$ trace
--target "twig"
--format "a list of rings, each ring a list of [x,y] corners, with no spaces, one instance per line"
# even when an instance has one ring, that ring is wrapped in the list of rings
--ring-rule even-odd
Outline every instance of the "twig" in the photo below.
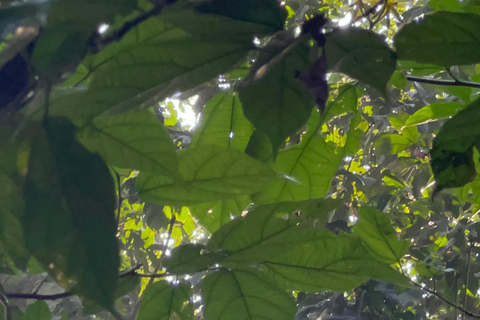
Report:
[[[374,13],[374,12],[379,5],[385,2],[383,1],[385,0],[380,0],[376,3],[370,8],[364,12],[363,12],[361,16],[358,17],[352,21],[352,24],[366,17],[369,18],[370,14]],[[363,3],[360,4],[363,5]]]
[[[469,82],[458,80],[445,80],[433,79],[429,79],[418,77],[410,76],[406,76],[406,79],[410,81],[415,82],[431,84],[449,86],[459,86],[476,88],[480,88],[480,83]]]
[[[467,308],[468,296],[468,286],[470,273],[471,265],[471,255],[473,247],[469,241],[469,247],[467,267],[466,281],[465,285],[464,302],[463,308],[465,309]],[[463,320],[464,317],[462,315],[462,320]]]
[[[118,189],[117,211],[116,220],[116,225],[118,229],[118,227],[120,218],[121,208],[122,203],[124,199],[123,198],[121,192],[121,177],[119,173],[113,168],[112,169],[114,172],[116,177],[116,181]]]
[[[69,297],[74,295],[74,293],[72,292],[67,291],[59,294],[45,295],[41,294],[27,293],[8,293],[7,292],[6,297],[10,299],[27,299],[46,300],[55,300],[64,298]]]
[[[37,294],[43,285],[47,280],[49,276],[47,275],[40,283],[34,291],[34,292],[32,293]]]
[[[459,306],[445,298],[434,290],[429,289],[423,285],[417,283],[412,280],[410,280],[410,281],[413,285],[430,294],[441,300],[450,306],[457,310],[462,312],[466,315],[473,318],[480,319],[480,315],[475,314],[471,312],[460,306]]]

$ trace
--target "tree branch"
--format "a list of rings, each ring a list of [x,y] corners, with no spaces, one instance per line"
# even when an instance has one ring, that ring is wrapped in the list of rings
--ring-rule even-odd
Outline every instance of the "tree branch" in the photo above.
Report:
[[[423,285],[422,285],[411,280],[410,281],[413,285],[430,294],[441,300],[450,306],[454,308],[459,311],[463,312],[466,315],[473,318],[480,319],[480,315],[476,314],[473,313],[460,306],[459,306],[445,298],[441,295],[435,291],[428,288]]]
[[[445,80],[433,79],[429,79],[418,77],[410,76],[406,76],[406,79],[410,81],[415,82],[431,84],[437,85],[452,86],[459,86],[476,88],[480,88],[480,83],[468,82],[456,79],[457,80]]]

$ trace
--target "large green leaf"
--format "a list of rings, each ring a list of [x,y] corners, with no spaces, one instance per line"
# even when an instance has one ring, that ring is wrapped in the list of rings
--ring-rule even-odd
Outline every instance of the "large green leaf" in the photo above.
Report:
[[[174,144],[168,133],[154,114],[148,111],[141,111],[126,114],[111,116],[103,116],[95,118],[91,124],[85,126],[78,132],[77,136],[80,142],[87,147],[90,151],[99,153],[105,160],[108,164],[122,168],[135,169],[174,177],[178,176],[178,162]]]
[[[359,219],[353,228],[355,233],[358,234],[369,250],[374,257],[385,263],[392,264],[397,263],[409,249],[409,240],[399,240],[397,234],[393,229],[389,218],[382,212],[372,207],[362,206],[358,214]]]
[[[241,103],[236,93],[228,92],[221,92],[210,100],[204,108],[202,119],[200,126],[195,132],[192,138],[191,147],[195,146],[213,144],[229,148],[231,147],[243,151],[247,145],[250,137],[253,131],[252,126],[243,114]]]
[[[371,256],[359,240],[346,234],[336,235],[323,231],[318,231],[310,239],[290,248],[283,253],[267,259],[263,262],[263,269],[267,276],[284,288],[290,290],[297,290],[307,292],[312,292],[323,290],[343,291],[352,289],[370,279],[379,279],[403,285],[408,286],[408,280],[385,264],[378,261]]]
[[[22,318],[22,320],[50,320],[51,318],[51,314],[47,304],[43,301],[36,301],[36,302],[30,305],[29,305]]]
[[[480,35],[477,31],[480,27],[480,16],[475,14],[467,13],[443,12],[437,12],[431,15],[427,15],[419,22],[415,22],[405,25],[397,34],[394,39],[395,46],[399,57],[399,59],[412,60],[423,63],[431,63],[443,66],[461,65],[472,64],[480,62]]]
[[[409,126],[422,124],[426,123],[445,119],[454,115],[458,111],[464,107],[461,104],[456,102],[440,102],[436,103],[433,103],[422,108],[418,110],[407,119],[404,126]]]
[[[161,281],[152,284],[147,287],[142,297],[136,320],[168,320],[172,319],[185,320],[189,320],[193,319],[193,304],[189,301],[192,294],[190,287],[185,284],[173,285],[170,284],[165,281]]]
[[[298,130],[306,123],[311,114],[314,104],[314,100],[312,96],[296,77],[298,73],[308,68],[309,48],[302,43],[296,45],[291,44],[272,57],[271,61],[259,68],[249,76],[239,89],[240,98],[244,111],[245,116],[253,123],[256,129],[270,138],[274,151],[278,149],[285,139]]]
[[[234,270],[230,271],[223,269],[220,271],[210,274],[204,279],[202,287],[202,295],[205,303],[204,310],[204,314],[205,318],[213,320],[289,320],[294,319],[296,308],[295,303],[291,295],[280,289],[273,284],[265,280],[264,276],[260,272],[253,270]]]
[[[317,219],[317,223],[321,225],[327,221],[328,216],[332,209],[330,203],[333,200],[317,199],[315,200],[284,202],[260,206],[249,212],[245,218],[232,221],[215,232],[208,243],[208,247],[210,251],[222,250],[230,255],[224,261],[230,263],[257,263],[282,253],[291,247],[308,239],[312,236],[310,231],[298,226],[299,221],[299,217],[306,218],[313,215]],[[279,219],[278,217],[291,215],[289,219]]]
[[[166,267],[168,272],[174,274],[183,274],[200,272],[215,264],[224,255],[221,253],[208,253],[204,252],[206,248],[202,245],[192,244],[187,244],[176,247],[172,250],[171,254],[167,259],[163,261],[163,266]]]
[[[438,191],[444,188],[458,187],[472,181],[475,177],[476,173],[473,158],[473,146],[478,144],[480,137],[480,127],[477,125],[480,120],[480,100],[477,99],[458,113],[444,124],[434,141],[431,152],[432,162],[432,169],[436,182],[436,190]]]
[[[94,66],[88,67],[90,71],[95,70],[93,79],[89,84],[89,91],[73,100],[68,97],[57,100],[52,106],[51,111],[77,119],[78,123],[84,118],[97,115],[109,109],[115,108],[110,112],[124,112],[151,102],[161,100],[177,92],[190,89],[232,68],[243,59],[252,47],[252,39],[257,30],[248,24],[247,30],[237,24],[240,22],[226,17],[221,27],[237,32],[230,38],[209,38],[205,35],[190,34],[182,30],[182,23],[187,25],[194,22],[199,25],[211,22],[211,15],[194,15],[195,21],[188,20],[174,21],[176,27],[166,21],[169,17],[168,11],[164,18],[151,18],[132,29],[119,43],[113,44],[105,49],[106,53],[100,52],[101,58],[91,58]],[[234,28],[228,24],[234,24]]]
[[[240,195],[250,194],[261,189],[273,179],[275,174],[271,168],[239,151],[214,145],[208,145],[187,149],[179,154],[179,170],[185,181],[181,181],[158,175],[141,173],[137,179],[137,188],[140,195],[144,200],[161,204],[180,205],[191,205],[219,200],[234,198]]]
[[[396,67],[396,55],[388,46],[383,37],[371,31],[360,29],[349,28],[345,30],[335,30],[327,35],[327,39],[325,47],[325,52],[329,69],[335,71],[347,74],[365,84],[372,86],[384,94],[386,94],[386,86]]]
[[[100,23],[107,23],[112,20],[118,14],[125,14],[131,12],[136,6],[136,0],[123,0],[119,1],[109,0],[92,0],[79,2],[74,0],[56,0],[52,2],[49,12],[47,24],[36,43],[33,55],[33,61],[36,71],[45,76],[58,76],[64,72],[74,70],[84,57],[87,52],[88,41]]]
[[[54,277],[60,283],[66,286],[74,285],[73,290],[107,308],[112,306],[119,265],[118,247],[116,238],[115,207],[115,190],[112,178],[107,167],[99,155],[90,153],[75,140],[75,126],[65,118],[49,118],[44,121],[44,129],[33,142],[25,185],[25,213],[24,217],[26,244],[31,252]]]
[[[285,179],[279,179],[273,182],[259,193],[254,196],[255,203],[269,203],[283,201],[295,201],[319,198],[325,195],[329,189],[332,180],[343,159],[343,152],[335,153],[335,147],[325,141],[321,136],[312,135],[308,137],[304,137],[301,143],[280,152],[279,153],[274,165],[276,171],[285,175]]]
[[[239,216],[246,207],[251,203],[250,196],[246,195],[236,197],[236,198],[204,203],[189,207],[191,214],[197,218],[202,226],[212,233],[219,229],[222,226],[231,221],[232,217]]]

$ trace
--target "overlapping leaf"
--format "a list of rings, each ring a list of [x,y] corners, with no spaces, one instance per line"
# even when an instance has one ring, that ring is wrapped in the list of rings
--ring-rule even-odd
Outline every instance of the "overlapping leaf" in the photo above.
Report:
[[[250,194],[261,189],[273,179],[275,174],[271,168],[239,151],[212,145],[207,145],[201,147],[191,148],[180,153],[179,158],[179,170],[185,181],[181,181],[158,175],[141,173],[137,179],[137,188],[141,197],[146,201],[175,205],[192,205],[201,203],[234,198],[240,195]]]
[[[446,119],[456,114],[456,112],[463,108],[461,104],[457,102],[438,102],[426,106],[418,110],[407,119],[404,126],[409,126],[422,124],[435,121]]]
[[[95,118],[91,124],[84,127],[78,132],[77,136],[83,145],[85,145],[90,151],[99,153],[105,160],[108,164],[122,168],[135,169],[174,177],[178,176],[178,162],[175,147],[168,133],[158,120],[154,114],[148,111],[142,111],[126,114],[111,116],[104,116]]]
[[[399,59],[412,60],[423,63],[430,63],[445,66],[473,64],[480,62],[480,36],[477,31],[480,27],[480,16],[470,13],[444,12],[437,12],[431,15],[427,15],[419,22],[415,22],[405,25],[397,34],[394,39],[395,46],[399,57]]]
[[[383,262],[390,264],[398,263],[409,248],[409,244],[408,240],[399,240],[397,235],[393,229],[390,221],[386,215],[372,207],[362,206],[358,214],[359,220],[354,227],[354,231],[363,241],[373,256]]]
[[[186,244],[173,249],[170,256],[162,263],[167,268],[168,272],[174,274],[184,274],[200,272],[207,269],[221,259],[223,255],[222,253],[210,253],[204,252],[206,248],[202,245]]]
[[[30,305],[29,305],[22,318],[22,320],[50,320],[51,318],[51,314],[47,304],[43,301],[38,300],[34,303]]]
[[[228,92],[221,92],[208,102],[203,111],[203,117],[200,126],[195,132],[192,138],[191,147],[195,146],[213,144],[225,147],[237,149],[243,151],[247,145],[250,137],[253,131],[252,126],[243,114],[241,103],[236,93]]]
[[[284,291],[278,288],[273,284],[265,280],[264,276],[258,271],[247,269],[230,271],[223,269],[209,275],[204,279],[202,287],[202,295],[205,303],[204,312],[205,318],[213,320],[289,320],[293,319],[296,311],[295,303],[292,297]]]
[[[75,291],[107,308],[112,306],[119,265],[118,247],[116,238],[115,207],[115,191],[112,178],[107,167],[99,155],[90,153],[75,140],[75,127],[66,118],[49,118],[44,121],[44,129],[32,143],[32,148],[25,185],[25,235],[27,247],[43,266],[48,269],[59,283],[70,287],[73,279]]]
[[[185,284],[173,285],[170,284],[165,281],[161,281],[152,284],[147,287],[142,297],[138,313],[136,319],[139,320],[171,320],[169,319],[189,320],[193,319],[193,304],[189,301],[192,293],[190,287]]]
[[[314,98],[296,77],[301,72],[308,68],[309,49],[301,42],[300,44],[290,44],[272,56],[270,61],[265,62],[266,56],[262,59],[249,77],[239,89],[240,99],[242,103],[245,115],[254,125],[256,129],[270,138],[274,151],[276,151],[286,138],[301,128],[307,121],[311,114],[314,104]],[[272,51],[278,51],[278,48],[273,48]]]
[[[344,73],[362,82],[375,88],[386,95],[386,86],[396,67],[396,55],[388,46],[382,37],[375,33],[362,29],[349,28],[345,30],[335,30],[327,35],[325,50],[326,57],[329,69],[338,72]]]

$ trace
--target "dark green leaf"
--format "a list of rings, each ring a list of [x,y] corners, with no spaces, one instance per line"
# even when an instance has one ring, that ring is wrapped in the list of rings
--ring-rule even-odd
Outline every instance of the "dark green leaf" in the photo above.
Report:
[[[278,288],[273,284],[267,281],[261,273],[254,270],[234,270],[230,271],[223,269],[209,275],[204,279],[202,287],[202,295],[205,303],[204,312],[205,318],[213,320],[289,320],[293,319],[296,311],[295,303],[292,297],[284,291]]]
[[[44,301],[36,301],[36,302],[30,305],[29,305],[27,309],[23,315],[22,320],[50,320],[51,318],[51,314],[49,309],[47,305]]]
[[[472,64],[480,62],[480,35],[476,32],[480,27],[480,16],[469,13],[441,12],[437,12],[431,15],[427,15],[419,22],[415,22],[405,25],[397,34],[394,40],[399,59],[412,60],[423,63],[431,63],[443,66],[461,65]]]
[[[204,203],[189,207],[191,214],[197,218],[202,226],[212,233],[219,229],[219,228],[232,220],[232,217],[238,217],[247,206],[251,203],[250,196],[244,195],[245,196],[240,196],[233,199],[221,200],[220,201]]]
[[[458,113],[444,124],[434,141],[431,152],[432,162],[432,169],[436,182],[436,190],[438,191],[444,188],[458,187],[472,181],[476,174],[473,159],[473,146],[478,143],[480,136],[480,130],[478,124],[480,120],[480,100],[476,100]]]
[[[309,49],[302,43],[296,46],[292,44],[278,55],[273,57],[269,63],[264,65],[250,75],[239,89],[240,98],[242,102],[245,115],[254,125],[256,129],[270,138],[274,152],[278,149],[285,139],[298,130],[306,123],[311,114],[314,104],[313,96],[307,90],[297,79],[298,72],[305,71],[308,67]]]
[[[283,29],[287,15],[287,13],[285,9],[279,6],[278,2],[274,0],[215,0],[201,3],[196,9],[199,12],[224,16],[237,20],[248,22],[269,27],[271,32],[275,32]]]
[[[203,117],[200,126],[195,132],[192,138],[191,147],[195,146],[213,144],[229,148],[231,147],[243,151],[245,148],[253,131],[252,126],[243,114],[242,106],[237,94],[230,92],[221,92],[209,101],[205,107],[203,113]]]
[[[192,205],[202,203],[234,198],[240,195],[250,194],[261,189],[273,179],[275,174],[271,168],[239,151],[212,145],[207,145],[182,151],[179,155],[179,170],[185,181],[181,181],[158,175],[141,173],[137,179],[137,188],[141,197],[145,200],[161,204],[180,205]]]
[[[217,254],[204,252],[206,246],[193,244],[185,244],[187,245],[182,245],[172,250],[171,254],[163,263],[169,273],[176,274],[183,274],[194,273],[206,270],[209,267],[216,263],[221,257],[221,256]]]
[[[87,147],[90,151],[99,153],[105,160],[108,164],[122,168],[136,169],[145,172],[150,172],[174,177],[178,176],[178,162],[174,144],[168,133],[158,120],[154,114],[148,111],[142,111],[133,113],[111,116],[104,116],[95,118],[91,124],[84,127],[78,132],[77,136],[80,142]]]
[[[193,304],[189,301],[192,294],[190,287],[185,284],[181,284],[174,286],[164,281],[160,281],[152,284],[147,287],[142,297],[138,314],[136,318],[138,320],[168,320],[172,319],[185,320],[189,320],[193,319]]]
[[[372,207],[366,206],[362,206],[358,214],[359,219],[352,230],[359,236],[366,245],[372,255],[380,261],[385,263],[392,264],[397,263],[409,249],[409,240],[404,240],[402,241],[398,239],[398,236],[394,231],[389,218],[382,212]]]
[[[118,249],[116,237],[115,208],[115,190],[112,178],[107,167],[99,155],[90,153],[75,140],[75,126],[65,118],[50,118],[44,121],[44,129],[33,142],[25,188],[25,200],[26,204],[24,221],[27,247],[32,253],[52,274],[59,283],[68,286],[74,281],[73,290],[107,308],[112,306],[119,263]]]
[[[377,34],[363,29],[354,29],[350,28],[345,30],[335,30],[327,35],[327,39],[325,48],[327,61],[329,69],[335,71],[347,74],[363,83],[371,86],[375,88],[385,95],[386,93],[386,86],[396,67],[396,55],[388,46],[383,38]]]
[[[438,102],[426,106],[418,110],[407,119],[404,126],[409,126],[422,124],[434,121],[442,120],[454,115],[458,111],[464,107],[461,104],[456,102]]]
[[[264,134],[257,130],[255,130],[252,134],[245,150],[246,154],[265,163],[270,164],[274,162],[275,154],[271,142],[267,135]]]

